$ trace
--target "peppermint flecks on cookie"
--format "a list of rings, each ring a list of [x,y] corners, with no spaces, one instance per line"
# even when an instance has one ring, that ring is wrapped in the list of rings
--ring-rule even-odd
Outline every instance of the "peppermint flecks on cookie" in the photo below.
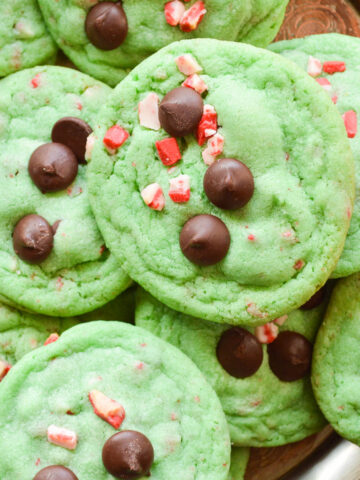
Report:
[[[0,383],[10,370],[11,369],[11,365],[4,361],[0,360]]]
[[[171,137],[172,138],[166,138],[160,141],[156,141],[156,148],[161,161],[166,166],[170,166],[178,162],[182,158],[181,153],[177,142],[175,138]]]
[[[47,430],[47,437],[49,442],[55,445],[71,450],[75,450],[77,445],[77,435],[74,431],[64,428],[53,425],[50,425]]]
[[[190,32],[196,30],[203,18],[206,13],[205,5],[203,1],[199,0],[196,2],[187,10],[183,2],[179,0],[172,0],[174,1],[167,2],[164,7],[164,12],[166,21],[169,25],[174,27],[179,25],[181,30],[184,32]]]
[[[44,346],[46,346],[57,341],[60,338],[58,334],[56,333],[52,333],[46,340],[44,343]]]
[[[146,205],[152,209],[159,211],[163,210],[165,204],[165,200],[161,186],[157,183],[153,183],[144,188],[141,192],[141,195]]]
[[[348,137],[349,138],[353,138],[356,136],[357,132],[357,115],[355,111],[351,110],[346,112],[342,115],[342,116],[347,133]]]
[[[180,72],[187,76],[191,75],[195,73],[198,73],[202,71],[202,68],[196,60],[191,54],[185,54],[180,56],[175,59],[176,64]]]
[[[129,133],[119,125],[114,125],[108,129],[103,139],[103,142],[106,147],[115,153],[117,149],[121,147],[128,138],[129,137]]]
[[[278,335],[279,331],[278,326],[273,323],[274,322],[270,322],[266,324],[255,328],[255,335],[259,342],[263,344],[267,344],[271,343],[275,340]]]
[[[139,102],[138,109],[140,125],[154,130],[160,130],[159,112],[158,108],[159,104],[159,98],[157,94],[153,92],[150,92],[145,99]]]
[[[187,175],[179,175],[179,176],[170,180],[170,187],[168,193],[169,197],[171,198],[173,202],[178,203],[184,203],[189,201],[190,197],[190,177]]]

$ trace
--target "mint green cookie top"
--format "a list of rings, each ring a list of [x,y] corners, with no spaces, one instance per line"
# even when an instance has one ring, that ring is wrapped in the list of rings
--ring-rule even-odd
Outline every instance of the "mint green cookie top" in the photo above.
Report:
[[[250,449],[248,448],[232,447],[231,456],[231,465],[228,480],[244,480],[244,476],[245,474],[246,468],[250,454]]]
[[[298,64],[298,65],[308,71],[309,58],[314,57],[322,63],[332,61],[344,62],[346,70],[329,74],[323,71],[316,76],[317,79],[327,79],[325,86],[334,100],[341,115],[353,110],[358,116],[360,112],[360,96],[358,87],[360,82],[360,39],[355,37],[337,34],[312,35],[303,39],[279,42],[268,47],[273,51],[279,53]],[[356,171],[356,198],[350,227],[342,255],[332,275],[334,277],[342,277],[360,271],[360,151],[360,132],[349,138],[350,144],[354,155]]]
[[[360,403],[359,393],[360,383],[359,377],[360,355],[360,275],[356,274],[345,279],[340,280],[334,289],[326,315],[317,337],[314,349],[312,372],[312,383],[317,401],[324,415],[338,433],[352,442],[360,446],[360,419],[359,415]]]
[[[134,315],[134,294],[133,289],[129,289],[107,304],[92,312],[77,317],[63,318],[49,317],[16,310],[3,304],[0,304],[0,360],[7,363],[12,366],[22,358],[27,353],[43,345],[50,335],[54,333],[59,334],[81,322],[97,320],[114,320],[128,322],[132,322]]]
[[[21,69],[32,67],[41,64],[51,62],[56,53],[56,46],[47,31],[36,0],[1,0],[0,5],[0,78]]]
[[[28,166],[31,155],[37,147],[51,141],[51,133],[54,123],[63,117],[79,117],[94,128],[96,114],[110,92],[109,87],[74,70],[58,67],[38,67],[19,72],[0,81],[0,188],[7,194],[0,197],[0,288],[1,300],[15,306],[45,315],[62,316],[78,315],[95,309],[113,299],[130,284],[130,280],[106,248],[90,208],[85,177],[87,165],[80,165],[75,181],[67,189],[54,193],[42,193],[29,176]],[[39,265],[32,265],[20,259],[14,250],[12,236],[15,226],[25,215],[36,214],[45,218],[50,225],[57,223],[58,227],[54,236],[54,245],[50,256]]]
[[[177,310],[212,321],[248,325],[263,324],[301,306],[323,285],[334,268],[341,253],[349,225],[354,195],[354,165],[343,122],[327,94],[305,73],[291,62],[270,52],[247,45],[208,39],[199,39],[174,43],[143,62],[113,91],[99,115],[95,143],[88,169],[90,199],[98,223],[108,246],[132,278],[162,302]],[[217,134],[200,147],[193,133],[176,140],[182,159],[168,168],[159,159],[156,142],[169,141],[169,136],[162,127],[156,130],[140,125],[138,110],[139,103],[145,124],[150,122],[145,107],[181,85],[186,78],[179,70],[175,60],[184,54],[191,55],[202,69],[198,77],[208,86],[204,102],[217,112]],[[246,206],[235,210],[224,210],[211,203],[204,191],[203,180],[208,168],[207,163],[212,140],[223,138],[222,152],[215,158],[231,158],[244,162],[253,176],[255,185],[254,194]],[[200,214],[211,214],[222,221],[230,236],[230,247],[223,260],[211,266],[199,266],[187,259],[180,248],[179,236],[187,221]],[[190,183],[188,202],[176,203],[170,196],[170,182],[178,182],[180,176]],[[120,147],[111,136],[125,129],[130,135]],[[161,192],[163,201],[155,205],[148,199],[154,186]]]
[[[59,46],[79,69],[109,84],[114,86],[134,67],[151,54],[170,43],[184,39],[203,37],[242,41],[263,47],[267,46],[277,34],[283,20],[288,0],[249,0],[245,2],[236,0],[203,0],[206,12],[201,22],[196,29],[190,32],[183,32],[179,26],[172,26],[167,23],[164,12],[166,2],[162,0],[123,0],[122,3],[128,23],[128,31],[125,41],[118,47],[112,50],[101,50],[89,41],[85,28],[85,23],[89,10],[100,2],[96,0],[39,0],[39,4],[50,32]],[[189,10],[197,1],[191,0],[186,3],[181,0],[180,5]]]
[[[170,309],[156,300],[143,290],[138,290],[137,295],[137,303],[135,315],[135,324],[148,330],[179,348],[194,361],[218,395],[228,420],[232,442],[237,445],[260,447],[276,446],[300,440],[318,431],[325,425],[325,421],[316,404],[312,391],[309,374],[301,379],[290,382],[281,381],[271,370],[266,345],[263,345],[263,359],[259,369],[252,375],[245,378],[236,378],[224,370],[217,357],[217,346],[222,335],[231,326],[217,324],[187,316]],[[277,328],[281,331],[294,331],[303,335],[309,340],[313,342],[322,319],[325,303],[313,309],[293,311],[284,318],[285,322]],[[255,333],[255,329],[246,327],[251,333]]]
[[[155,457],[150,472],[155,480],[227,480],[230,461],[230,441],[226,421],[217,397],[195,365],[180,351],[142,329],[121,322],[90,322],[65,331],[58,341],[28,354],[9,372],[0,390],[0,445],[2,452],[0,462],[1,480],[30,479],[45,466],[62,465],[70,469],[80,480],[110,480],[115,478],[106,471],[102,461],[102,448],[106,441],[119,430],[135,430],[146,435],[153,445]],[[88,398],[89,392],[99,391],[125,409],[125,418],[118,429],[96,414]],[[49,426],[65,428],[77,439],[73,450],[51,443],[46,439]]]

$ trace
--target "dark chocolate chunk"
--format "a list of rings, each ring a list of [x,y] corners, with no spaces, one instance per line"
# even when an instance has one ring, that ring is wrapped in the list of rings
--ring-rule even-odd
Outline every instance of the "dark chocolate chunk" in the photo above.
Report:
[[[112,2],[101,2],[96,5],[88,12],[85,23],[85,31],[91,43],[98,48],[102,50],[112,50],[120,46],[125,41],[128,31],[128,26],[127,17],[121,2],[114,3]]]
[[[138,431],[125,430],[115,434],[107,440],[103,447],[102,456],[104,465],[107,471],[116,478],[126,480],[137,479],[141,477],[149,475],[154,459],[154,451],[151,443],[147,437]]]
[[[180,236],[180,246],[183,253],[191,262],[201,266],[213,265],[221,261],[227,254],[230,244],[230,234],[225,224],[218,217],[211,215],[204,214],[195,216],[186,222],[181,231]]]
[[[54,234],[52,228],[44,218],[35,214],[31,214],[22,218],[15,227],[13,234],[13,245],[15,253],[24,261],[31,264],[38,264],[45,260],[51,253],[53,246],[53,238]]]
[[[54,466],[49,466],[43,469],[36,474],[33,480],[78,480],[78,477],[71,471],[67,468],[63,466],[57,465],[52,465]]]
[[[203,102],[202,98],[195,90],[185,87],[179,87],[168,92],[162,100],[159,107],[159,118],[162,128],[173,137],[181,137],[193,133],[197,128],[203,113]]]
[[[88,136],[92,133],[92,129],[86,122],[79,118],[75,117],[63,117],[56,122],[52,130],[52,142],[60,143],[69,147],[77,158],[79,163],[86,163],[85,160],[86,144]]]

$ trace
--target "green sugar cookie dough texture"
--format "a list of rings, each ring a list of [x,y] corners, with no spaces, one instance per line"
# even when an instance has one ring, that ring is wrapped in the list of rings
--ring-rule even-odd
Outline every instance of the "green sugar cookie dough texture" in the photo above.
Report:
[[[44,468],[57,465],[70,470],[80,480],[108,480],[112,478],[125,478],[110,473],[123,465],[130,464],[133,469],[143,464],[134,460],[142,456],[142,441],[140,452],[130,443],[126,449],[126,430],[144,435],[153,447],[153,462],[146,462],[147,469],[138,478],[147,478],[148,472],[155,480],[227,480],[230,463],[230,441],[227,423],[218,398],[195,365],[181,352],[143,329],[119,322],[91,322],[85,325],[79,325],[63,333],[59,340],[28,354],[9,372],[0,389],[0,408],[1,448],[0,469],[3,480],[26,478],[32,479]]]
[[[55,59],[56,51],[56,45],[46,30],[45,23],[42,17],[38,6],[36,0],[1,0],[0,5],[0,78],[19,70],[35,66],[41,64],[50,63]]]
[[[285,316],[274,323],[252,329],[232,328],[228,325],[221,325],[184,315],[168,308],[140,289],[137,293],[137,304],[135,316],[136,325],[146,329],[179,348],[194,361],[216,392],[221,402],[229,424],[232,443],[236,445],[263,447],[277,446],[300,440],[324,428],[325,421],[315,402],[310,381],[311,346],[321,322],[326,304],[325,300],[310,309],[299,309]],[[296,362],[291,364],[291,351],[296,351]],[[242,354],[240,359],[237,347]]]
[[[360,405],[359,394],[360,382],[359,378],[360,352],[360,275],[356,274],[339,281],[334,290],[323,324],[320,329],[315,344],[312,371],[312,384],[317,401],[326,418],[338,433],[355,444],[360,445],[360,424],[359,411]]]
[[[360,148],[360,135],[357,130],[357,117],[360,111],[360,95],[358,86],[360,81],[360,39],[353,37],[337,34],[324,34],[272,44],[269,48],[273,51],[280,54],[293,61],[308,72],[328,93],[337,107],[345,122],[351,147],[354,155],[356,172],[356,198],[350,227],[342,255],[332,275],[336,278],[345,276],[360,271]]]
[[[133,279],[162,302],[175,309],[208,320],[233,324],[260,325],[300,307],[324,284],[334,268],[342,251],[349,225],[354,196],[354,163],[343,122],[327,93],[296,65],[278,55],[248,45],[207,39],[198,39],[175,43],[158,52],[133,70],[112,93],[99,114],[88,170],[90,202],[107,245]]]
[[[39,4],[50,32],[60,47],[79,69],[113,86],[117,84],[129,71],[148,56],[170,43],[183,39],[198,37],[213,37],[226,40],[237,40],[263,47],[267,46],[275,36],[283,20],[288,0],[249,0],[245,1],[233,0],[192,0],[186,4],[183,0],[168,1],[160,0],[128,0],[108,2],[99,2],[95,0],[40,0]]]
[[[90,208],[85,177],[87,167],[84,158],[86,139],[93,126],[97,113],[110,91],[109,87],[77,71],[59,67],[39,67],[19,72],[0,81],[0,183],[3,193],[0,202],[0,289],[1,301],[33,312],[54,316],[71,316],[83,314],[107,303],[129,286],[130,280],[106,248]],[[56,142],[52,142],[55,123],[59,127],[56,131]]]

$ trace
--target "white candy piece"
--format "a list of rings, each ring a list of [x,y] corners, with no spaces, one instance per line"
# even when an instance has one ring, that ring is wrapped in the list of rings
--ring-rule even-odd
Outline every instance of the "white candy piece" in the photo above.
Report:
[[[264,325],[256,327],[255,331],[255,335],[259,342],[263,344],[268,344],[274,341],[278,335],[279,331],[279,330],[278,326],[271,322]]]
[[[319,76],[322,72],[322,64],[320,60],[314,57],[310,56],[309,55],[307,70],[308,74],[313,77]]]
[[[160,211],[164,208],[165,204],[165,200],[161,186],[157,182],[149,185],[142,190],[141,195],[146,205],[155,210]]]
[[[88,163],[91,159],[92,153],[96,138],[94,134],[93,133],[88,136],[86,144],[85,157],[85,159]]]
[[[60,427],[53,425],[49,425],[47,432],[47,438],[49,442],[55,445],[71,450],[75,450],[77,445],[77,434],[74,432],[65,428]]]
[[[148,94],[148,96],[144,100],[140,101],[138,106],[138,110],[140,125],[147,128],[155,130],[160,130],[159,111],[159,98],[157,94],[153,92]]]

